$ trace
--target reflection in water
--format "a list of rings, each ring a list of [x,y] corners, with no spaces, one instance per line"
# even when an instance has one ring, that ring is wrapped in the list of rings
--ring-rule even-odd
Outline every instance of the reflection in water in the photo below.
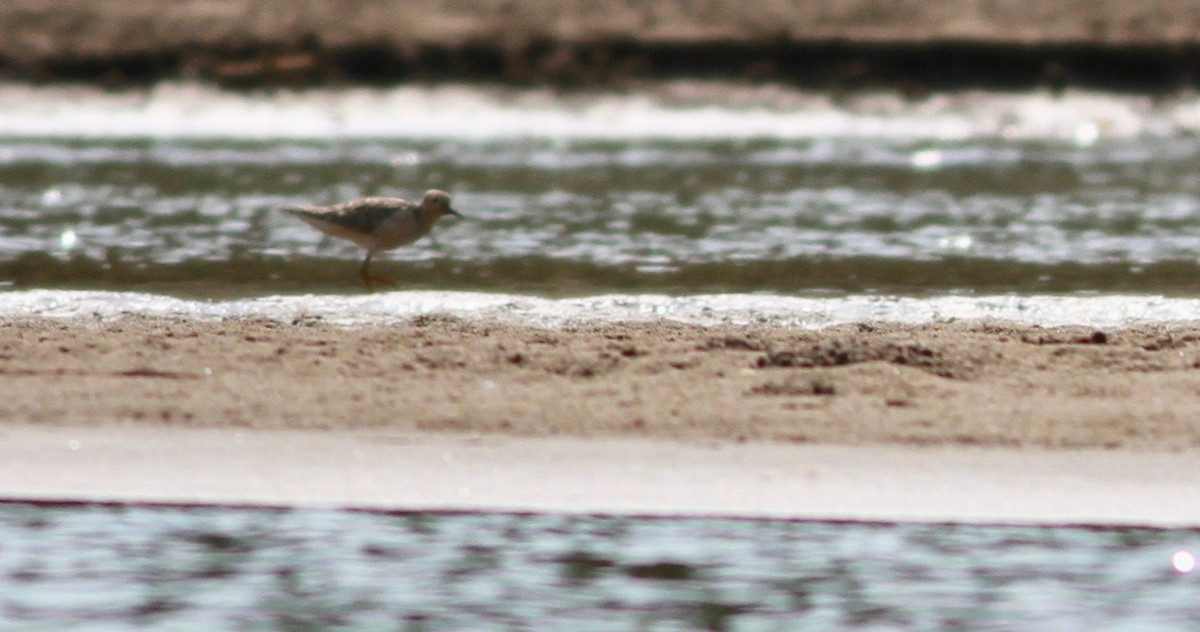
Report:
[[[408,625],[413,629],[769,629],[871,627],[922,630],[943,628],[1184,629],[1200,625],[1194,578],[1178,570],[1181,547],[1195,547],[1200,532],[1160,530],[811,523],[801,522],[477,514],[383,514],[337,511],[71,506],[17,504],[0,505],[0,622],[10,625],[186,625],[201,629],[254,629]]]
[[[1172,557],[1172,565],[1177,572],[1183,574],[1188,574],[1195,570],[1196,566],[1196,561],[1194,556],[1190,551],[1182,550],[1176,552]]]

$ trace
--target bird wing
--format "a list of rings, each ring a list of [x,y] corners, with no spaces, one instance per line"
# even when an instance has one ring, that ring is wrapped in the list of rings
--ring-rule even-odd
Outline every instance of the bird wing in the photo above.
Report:
[[[328,207],[283,207],[284,211],[309,219],[333,225],[353,233],[367,235],[375,233],[381,225],[400,212],[411,212],[416,208],[416,204],[407,200],[395,198],[365,198]]]

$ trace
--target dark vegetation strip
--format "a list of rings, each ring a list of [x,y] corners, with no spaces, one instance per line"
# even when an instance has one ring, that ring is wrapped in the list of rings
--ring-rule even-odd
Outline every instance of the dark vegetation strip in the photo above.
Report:
[[[847,91],[878,88],[898,89],[914,96],[937,90],[982,89],[1013,90],[1083,88],[1131,92],[1169,93],[1200,85],[1200,44],[1154,44],[1114,46],[1091,43],[1024,44],[968,41],[884,43],[765,41],[650,43],[619,40],[581,44],[535,41],[517,48],[477,43],[449,46],[425,45],[402,50],[386,44],[323,45],[316,37],[306,37],[286,46],[248,44],[151,50],[105,56],[52,55],[29,59],[0,58],[0,79],[39,82],[86,82],[118,87],[148,85],[161,80],[196,79],[235,89],[369,85],[448,81],[500,83],[516,86],[547,85],[567,89],[628,86],[644,80],[705,79],[768,81],[816,89]]]

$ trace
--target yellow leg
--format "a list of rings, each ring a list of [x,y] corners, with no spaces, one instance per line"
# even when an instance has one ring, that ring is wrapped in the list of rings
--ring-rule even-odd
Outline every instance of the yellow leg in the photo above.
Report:
[[[369,290],[373,292],[375,288],[374,285],[377,283],[389,286],[396,286],[395,282],[389,279],[377,276],[371,275],[369,271],[369,264],[372,257],[372,252],[368,251],[365,259],[360,269],[360,277]]]

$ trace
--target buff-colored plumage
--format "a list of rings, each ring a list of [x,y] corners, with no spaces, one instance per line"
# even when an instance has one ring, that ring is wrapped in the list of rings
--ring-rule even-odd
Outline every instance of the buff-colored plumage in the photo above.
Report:
[[[375,283],[394,284],[391,280],[369,274],[369,263],[376,252],[392,249],[414,242],[429,233],[436,221],[446,215],[462,216],[451,207],[449,194],[439,190],[428,190],[419,203],[400,198],[370,197],[324,207],[282,207],[281,210],[299,218],[327,235],[350,241],[366,249],[366,255],[359,274],[365,284],[372,289]]]

